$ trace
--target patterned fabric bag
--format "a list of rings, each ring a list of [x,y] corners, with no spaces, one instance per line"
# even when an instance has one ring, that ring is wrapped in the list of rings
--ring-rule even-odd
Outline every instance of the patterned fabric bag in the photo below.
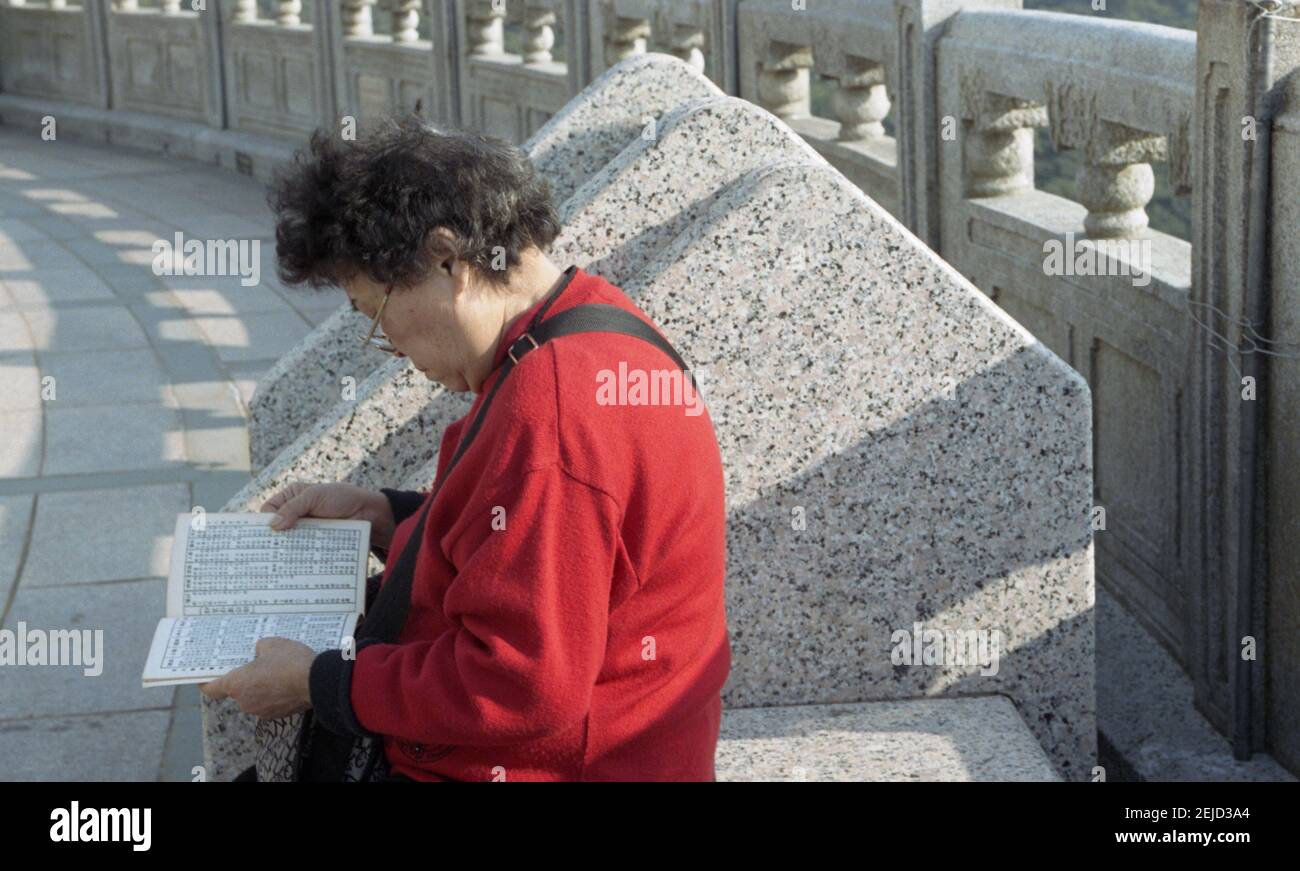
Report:
[[[389,772],[381,741],[368,738],[353,739],[333,734],[317,726],[310,710],[281,719],[259,719],[254,732],[254,739],[258,749],[255,766],[258,782],[287,782],[302,781],[304,773],[304,766],[313,748],[325,741],[345,742],[350,745],[346,764],[337,778],[343,782],[376,782],[386,780]]]

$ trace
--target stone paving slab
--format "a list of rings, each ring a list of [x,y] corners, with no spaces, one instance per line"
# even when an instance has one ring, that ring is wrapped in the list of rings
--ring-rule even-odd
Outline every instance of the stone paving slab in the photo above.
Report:
[[[49,408],[45,410],[45,454],[42,472],[48,475],[82,473],[96,471],[125,471],[175,466],[185,461],[184,442],[178,410],[162,406],[110,406],[73,408]]]
[[[156,780],[173,717],[170,708],[125,713],[15,720],[0,720],[0,778],[10,781],[62,781],[75,782]]]
[[[0,495],[0,602],[7,602],[17,576],[23,555],[35,497],[29,494]]]
[[[59,408],[95,405],[152,404],[172,405],[175,401],[156,357],[148,347],[129,350],[74,351],[43,354],[40,366],[32,369],[33,376],[53,377]],[[75,343],[69,343],[66,347],[76,347]]]
[[[0,417],[0,478],[36,476],[40,471],[41,451],[41,432],[42,412],[38,409],[6,410]]]
[[[21,580],[24,587],[58,584],[80,584],[117,579],[167,575],[169,568],[169,555],[176,514],[190,509],[189,487],[183,483],[50,493],[40,495],[31,537],[31,545]]]
[[[121,348],[147,348],[149,344],[144,332],[126,309],[119,305],[25,309],[21,313],[29,326],[36,350],[52,350],[57,347],[69,350],[88,351]]]
[[[144,655],[162,609],[174,516],[194,505],[220,506],[248,480],[247,404],[255,383],[273,359],[343,301],[342,292],[288,292],[275,280],[271,219],[260,182],[199,164],[116,148],[60,141],[48,143],[21,131],[0,127],[0,626],[104,627],[109,656],[101,678],[77,677],[69,668],[0,669],[0,779],[187,779],[202,757],[196,692],[139,687]],[[158,276],[152,271],[154,240],[173,240],[178,230],[188,238],[256,239],[261,282],[244,288],[238,276]],[[54,398],[41,398],[41,379],[53,375]]]
[[[159,578],[64,587],[29,587],[21,583],[2,627],[16,632],[20,621],[30,630],[102,630],[102,673],[89,676],[81,665],[46,665],[6,666],[0,677],[5,682],[0,697],[0,723],[6,719],[170,707],[175,688],[142,688],[140,675],[157,622],[164,614],[165,581]]]

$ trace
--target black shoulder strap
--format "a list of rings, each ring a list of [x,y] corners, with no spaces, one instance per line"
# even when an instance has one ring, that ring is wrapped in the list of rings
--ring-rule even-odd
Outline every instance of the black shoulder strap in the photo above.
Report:
[[[620,333],[641,339],[658,347],[690,378],[690,372],[685,362],[672,346],[654,327],[632,313],[612,305],[594,304],[576,306],[539,322],[540,318],[554,300],[553,295],[529,325],[529,329],[511,344],[496,380],[461,439],[451,459],[422,508],[416,525],[388,579],[382,586],[362,625],[361,641],[397,642],[409,612],[416,557],[423,537],[428,513],[439,491],[481,429],[497,392],[525,355],[551,340],[579,333],[603,332]]]

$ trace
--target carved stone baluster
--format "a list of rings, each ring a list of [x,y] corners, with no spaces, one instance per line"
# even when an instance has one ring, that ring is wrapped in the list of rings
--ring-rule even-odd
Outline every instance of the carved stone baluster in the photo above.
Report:
[[[233,19],[236,22],[256,22],[258,17],[258,12],[256,0],[234,0]],[[135,0],[128,0],[134,4]]]
[[[393,42],[404,43],[418,41],[418,30],[422,0],[394,0],[393,11]]]
[[[705,58],[703,50],[705,45],[705,35],[703,30],[697,26],[689,24],[675,24],[673,30],[671,49],[672,54],[689,64],[698,72],[703,73],[705,68]]]
[[[891,106],[886,87],[885,70],[881,63],[859,62],[851,65],[859,68],[854,71],[842,74],[832,99],[833,110],[840,123],[839,141],[860,141],[884,136],[883,119],[887,116]]]
[[[610,25],[606,35],[605,52],[607,66],[612,66],[630,57],[646,53],[646,41],[651,33],[650,21],[643,19],[639,19],[618,17]]]
[[[276,0],[276,24],[284,26],[293,26],[301,23],[302,0]]]
[[[1145,208],[1154,194],[1154,176],[1150,161],[1167,159],[1166,141],[1164,137],[1103,120],[1097,123],[1084,149],[1084,159],[1076,178],[1078,200],[1089,210],[1085,220],[1085,232],[1091,238],[1126,238],[1142,235],[1149,225]]]
[[[757,87],[760,105],[782,119],[789,119],[808,116],[810,112],[810,72],[813,62],[811,47],[773,41],[767,48],[766,57],[759,70]]]
[[[361,37],[373,35],[373,28],[371,7],[375,0],[342,0],[342,27],[344,37]]]
[[[555,41],[553,27],[558,19],[550,3],[545,0],[529,0],[525,8],[525,25],[522,42],[524,63],[535,64],[550,63],[553,59],[551,51]]]
[[[113,0],[113,8],[118,11],[133,11],[139,8],[137,0]]]
[[[505,13],[505,3],[491,0],[470,0],[466,7],[466,27],[471,56],[497,56],[504,53],[503,25]]]
[[[1034,128],[1048,125],[1047,106],[1029,101],[995,94],[986,94],[981,98],[973,130],[967,132],[965,144],[966,170],[966,197],[989,197],[1015,193],[1033,188]]]
[[[48,8],[53,9],[66,8],[67,3],[66,0],[49,0]],[[11,5],[22,5],[21,3]]]

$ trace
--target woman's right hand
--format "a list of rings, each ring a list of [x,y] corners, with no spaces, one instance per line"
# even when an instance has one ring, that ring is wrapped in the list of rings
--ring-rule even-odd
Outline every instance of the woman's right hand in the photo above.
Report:
[[[276,530],[286,530],[293,527],[298,519],[305,517],[364,520],[371,523],[371,544],[386,549],[391,540],[395,524],[391,506],[384,494],[346,483],[321,483],[293,482],[276,493],[261,506],[260,511],[277,513],[269,525]]]

